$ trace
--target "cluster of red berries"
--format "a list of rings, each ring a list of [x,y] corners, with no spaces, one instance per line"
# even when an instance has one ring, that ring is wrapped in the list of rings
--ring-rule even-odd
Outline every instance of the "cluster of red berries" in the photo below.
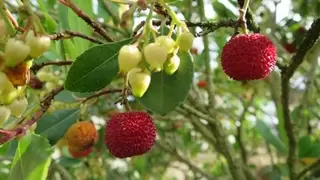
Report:
[[[126,45],[121,48],[119,52],[118,61],[120,72],[129,74],[127,75],[129,84],[130,84],[133,95],[137,97],[142,97],[147,90],[151,81],[150,72],[158,72],[164,70],[167,74],[171,75],[175,73],[178,69],[180,64],[180,59],[177,54],[179,50],[182,51],[188,51],[192,48],[194,37],[189,31],[185,31],[177,36],[176,41],[172,39],[170,35],[165,36],[165,35],[157,37],[153,43],[150,43],[143,47],[141,52],[137,44]]]
[[[0,19],[0,36],[1,42],[5,45],[2,47],[0,47],[0,126],[11,116],[20,117],[27,107],[28,106],[28,102],[24,94],[24,90],[26,85],[29,80],[30,72],[30,68],[32,64],[32,59],[38,57],[48,50],[51,42],[50,38],[46,36],[42,36],[36,35],[35,31],[27,31],[21,35],[19,34],[14,37],[10,37],[6,30],[6,24],[4,20]]]
[[[147,113],[143,112],[128,112],[124,113],[119,113],[114,115],[107,123],[105,131],[105,143],[111,154],[116,157],[121,158],[125,158],[134,156],[141,155],[149,151],[152,147],[155,141],[156,135],[156,129],[152,119]],[[91,153],[95,144],[97,140],[98,134],[92,122],[85,121],[81,121],[71,126],[68,130],[66,134],[66,138],[68,142],[68,148],[70,153],[73,157],[78,158],[86,156]]]

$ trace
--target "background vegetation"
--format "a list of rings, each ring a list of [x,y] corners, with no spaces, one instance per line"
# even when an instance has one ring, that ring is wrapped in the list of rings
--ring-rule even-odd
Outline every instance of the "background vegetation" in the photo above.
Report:
[[[121,160],[111,156],[104,144],[104,124],[114,113],[126,111],[121,104],[120,93],[124,83],[121,74],[97,94],[92,92],[84,93],[76,93],[60,88],[65,82],[70,65],[73,61],[84,66],[69,75],[70,81],[75,81],[91,63],[99,63],[96,59],[108,59],[116,46],[127,43],[129,38],[137,33],[136,29],[146,17],[148,11],[134,12],[133,16],[126,17],[122,16],[130,6],[104,0],[93,1],[72,0],[74,7],[68,6],[56,0],[38,0],[30,2],[34,11],[40,18],[45,30],[54,41],[49,51],[35,61],[32,69],[34,73],[44,72],[52,74],[51,81],[45,81],[41,90],[27,89],[29,107],[25,116],[28,120],[41,102],[49,110],[38,121],[35,133],[43,136],[34,135],[28,130],[25,136],[13,139],[0,147],[0,179],[8,179],[21,180],[26,178],[35,180],[42,179],[77,179],[81,180],[98,179],[231,179],[298,179],[303,176],[307,179],[319,179],[320,151],[319,111],[320,97],[320,73],[319,69],[320,43],[318,39],[320,32],[320,2],[316,0],[258,0],[250,2],[250,9],[247,15],[248,26],[251,32],[261,32],[270,38],[278,49],[278,64],[270,76],[263,80],[248,82],[239,82],[229,79],[224,73],[220,64],[220,57],[223,46],[235,32],[234,27],[239,16],[239,3],[235,0],[182,0],[168,1],[169,5],[179,14],[179,18],[186,21],[189,28],[197,37],[191,52],[194,59],[194,76],[192,86],[185,101],[178,106],[167,104],[166,109],[156,109],[160,99],[179,99],[174,103],[178,103],[185,90],[183,81],[170,87],[177,90],[161,96],[159,93],[149,94],[143,105],[130,96],[128,101],[134,110],[145,110],[146,104],[152,115],[158,131],[156,144],[151,151],[144,155]],[[62,137],[67,128],[79,119],[92,119],[99,130],[100,138],[92,153],[87,157],[79,159],[72,158]],[[68,88],[81,91],[95,91],[105,84],[88,79],[73,84],[69,83]],[[105,78],[107,82],[112,80],[112,75],[118,73],[116,69],[104,69],[89,78]],[[16,17],[24,10],[11,0],[4,0],[6,6]],[[115,41],[113,45],[107,44],[111,51],[86,51],[95,45]],[[160,23],[161,14],[155,16],[155,24]],[[12,127],[16,119],[12,119],[5,127]],[[105,29],[105,33],[100,32],[93,25]],[[47,106],[52,99],[52,106]]]

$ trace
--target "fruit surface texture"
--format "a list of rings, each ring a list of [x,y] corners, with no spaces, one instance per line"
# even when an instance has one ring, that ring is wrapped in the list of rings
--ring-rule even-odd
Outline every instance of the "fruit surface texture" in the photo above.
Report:
[[[96,129],[93,123],[89,121],[82,121],[72,125],[68,130],[66,134],[66,137],[68,142],[69,148],[71,148],[73,152],[78,152],[86,150],[94,146],[97,140],[98,136],[97,130]]]
[[[221,58],[221,62],[224,72],[231,78],[235,80],[255,80],[264,78],[270,74],[276,64],[276,49],[272,42],[265,36],[257,33],[258,34],[243,34],[237,35],[230,39],[224,47],[222,53]]]
[[[105,142],[107,147],[112,155],[119,158],[123,158],[135,156],[144,154],[149,151],[152,147],[155,141],[156,135],[156,129],[151,117],[147,113],[143,112],[128,112],[124,113],[120,113],[112,117],[108,122],[106,126]]]

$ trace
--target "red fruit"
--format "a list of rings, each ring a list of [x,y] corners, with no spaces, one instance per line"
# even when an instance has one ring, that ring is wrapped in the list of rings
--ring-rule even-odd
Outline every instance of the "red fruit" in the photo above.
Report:
[[[307,30],[303,27],[299,27],[298,32],[303,33]]]
[[[29,83],[28,84],[31,88],[36,89],[41,89],[43,86],[43,82],[41,81],[40,80],[37,76],[32,76],[30,79]]]
[[[143,154],[149,151],[152,147],[155,141],[156,135],[156,129],[152,119],[147,113],[143,112],[128,112],[124,113],[120,113],[113,116],[108,122],[106,126],[105,142],[107,147],[112,155],[119,158],[123,158],[130,157]]]
[[[190,50],[192,54],[197,55],[198,55],[198,49],[194,47],[192,48],[190,49],[192,50]]]
[[[89,155],[93,150],[93,149],[92,147],[87,149],[83,151],[73,151],[71,147],[70,149],[70,145],[68,149],[72,157],[77,158],[81,158]]]
[[[231,78],[235,80],[253,80],[260,79],[264,78],[269,75],[275,66],[276,62],[276,49],[272,42],[265,36],[261,34],[255,33],[257,34],[241,34],[237,35],[230,39],[224,47],[222,53],[221,60],[222,58],[222,66],[225,73]]]
[[[295,45],[291,43],[288,43],[284,45],[284,47],[288,53],[295,53],[296,51],[297,50]]]
[[[207,86],[207,82],[203,80],[200,80],[197,84],[198,87],[201,88],[205,88]]]

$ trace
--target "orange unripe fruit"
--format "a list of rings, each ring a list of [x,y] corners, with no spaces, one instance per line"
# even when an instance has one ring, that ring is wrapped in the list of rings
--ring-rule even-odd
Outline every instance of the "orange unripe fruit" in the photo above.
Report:
[[[68,149],[69,152],[73,158],[81,158],[89,155],[93,150],[93,149],[92,147],[82,151],[73,150],[72,146],[69,146]]]
[[[96,129],[93,123],[89,121],[82,121],[74,124],[68,129],[66,134],[66,138],[68,142],[69,147],[72,147],[72,151],[74,152],[81,151],[85,150],[94,146],[97,140],[98,136],[97,130]]]

